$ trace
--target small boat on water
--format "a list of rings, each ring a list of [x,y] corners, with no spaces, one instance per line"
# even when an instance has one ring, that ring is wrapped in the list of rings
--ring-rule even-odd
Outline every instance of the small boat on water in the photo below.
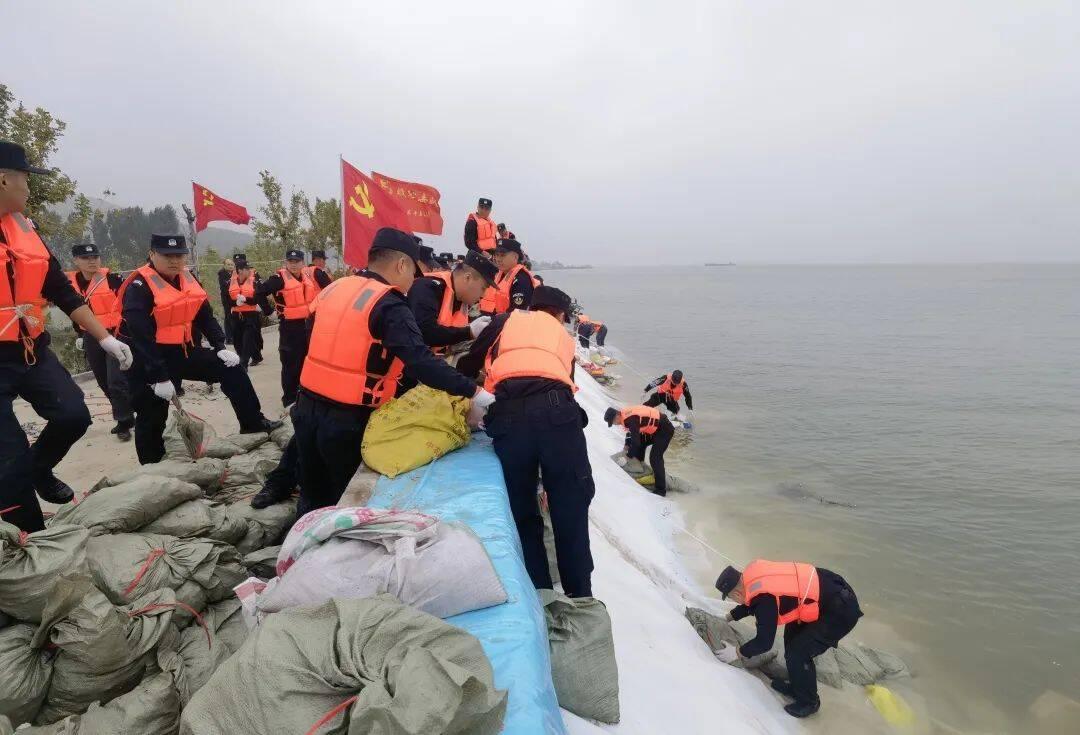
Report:
[[[734,262],[720,263],[710,263],[708,262],[704,264],[707,267],[733,266],[736,264]]]

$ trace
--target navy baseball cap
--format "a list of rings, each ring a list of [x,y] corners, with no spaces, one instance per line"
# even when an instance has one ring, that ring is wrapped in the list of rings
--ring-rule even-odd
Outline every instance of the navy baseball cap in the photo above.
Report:
[[[423,275],[417,263],[422,257],[420,247],[415,240],[414,236],[397,229],[384,226],[377,231],[370,247],[371,250],[383,249],[401,252],[411,258],[416,266],[416,277]]]
[[[532,297],[531,308],[542,306],[553,307],[564,313],[564,321],[569,322],[572,308],[572,301],[569,295],[557,288],[549,286],[539,286],[534,289]]]
[[[484,207],[491,208],[493,204],[491,199],[481,197],[478,201],[478,207]]]
[[[0,141],[0,169],[16,170],[32,174],[45,175],[52,174],[51,170],[31,165],[26,155],[25,147],[10,141]]]
[[[487,258],[475,251],[469,251],[465,256],[463,264],[477,271],[489,285],[494,286],[496,277],[498,273],[498,268]]]
[[[84,243],[72,247],[71,251],[73,257],[90,257],[99,256],[100,254],[98,247],[92,243]]]
[[[150,250],[163,254],[187,254],[190,252],[184,236],[179,234],[151,234]]]
[[[305,261],[305,255],[302,250],[295,249],[291,249],[286,251],[285,258],[286,260],[295,261]]]
[[[496,245],[495,252],[512,252],[516,253],[520,256],[524,256],[521,244],[517,240],[511,239],[498,239]]]
[[[731,566],[727,566],[721,573],[715,584],[717,590],[721,592],[723,599],[726,599],[731,592],[737,586],[741,579],[741,572]]]
[[[311,255],[312,258],[319,258],[326,259],[326,254],[324,250],[312,250]]]

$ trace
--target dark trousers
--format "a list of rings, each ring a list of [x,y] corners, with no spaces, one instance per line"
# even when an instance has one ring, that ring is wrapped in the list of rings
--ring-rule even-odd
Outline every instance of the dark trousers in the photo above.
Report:
[[[288,497],[297,486],[299,482],[299,459],[296,439],[294,435],[287,444],[277,466],[268,474],[263,486],[265,488],[272,488],[277,497]]]
[[[300,376],[308,348],[309,339],[306,320],[302,319],[282,320],[279,326],[279,355],[281,367],[282,405],[287,406],[295,403],[299,386]]]
[[[583,429],[582,412],[568,390],[558,390],[527,398],[495,401],[485,421],[487,434],[494,440],[494,449],[501,463],[511,508],[519,534],[526,568],[535,587],[539,589],[553,588],[544,542],[544,524],[537,498],[539,473],[543,473],[543,486],[547,493],[559,575],[565,592],[570,597],[592,596],[591,575],[593,568],[589,537],[588,509],[595,492]]]
[[[225,286],[220,292],[222,307],[224,314],[222,321],[223,328],[227,344],[231,345],[234,343],[233,334],[233,329],[232,316],[230,312],[228,288],[227,282]],[[200,344],[197,340],[195,344]]]
[[[795,701],[802,703],[818,703],[815,657],[833,647],[854,628],[861,614],[854,592],[841,580],[842,587],[836,590],[830,601],[826,604],[825,590],[822,591],[823,602],[818,621],[811,623],[793,623],[785,626],[784,636],[786,664]]]
[[[662,496],[666,496],[666,470],[664,458],[665,453],[674,435],[674,431],[669,422],[663,419],[661,425],[654,434],[644,437],[640,454],[638,461],[644,461],[645,448],[649,446],[649,463],[654,475],[654,492]]]
[[[258,397],[247,375],[240,366],[227,368],[212,349],[188,346],[186,356],[182,347],[158,345],[166,361],[170,381],[177,383],[184,380],[221,384],[222,392],[229,398],[242,431],[259,429],[264,418]],[[135,443],[140,464],[159,462],[164,456],[165,450],[162,436],[170,405],[155,395],[137,360],[129,372],[130,383],[133,387],[133,404],[135,412]]]
[[[121,424],[130,425],[134,419],[130,393],[125,372],[121,369],[118,361],[105,353],[98,342],[88,335],[84,335],[83,342],[85,356],[98,384],[111,404],[113,419]]]
[[[82,391],[46,345],[36,347],[36,364],[27,366],[23,361],[0,363],[0,518],[28,532],[44,529],[42,511],[34,490],[35,482],[51,478],[53,468],[60,462],[75,442],[84,435],[91,422]],[[23,397],[47,424],[31,447],[14,413],[13,402],[16,397]]]
[[[679,402],[675,400],[668,394],[661,394],[658,392],[653,392],[643,405],[651,407],[656,407],[662,404],[673,414],[677,414],[680,409]]]
[[[336,505],[362,461],[361,452],[363,436],[372,409],[364,408],[349,409],[335,406],[301,391],[292,413],[296,446],[299,462],[300,498],[297,510],[297,519],[315,509]]]
[[[240,358],[240,367],[246,370],[252,360],[261,361],[261,320],[259,312],[235,312],[230,316],[233,321],[233,337],[236,351]]]
[[[579,332],[579,343],[582,348],[589,348],[590,344],[590,340],[588,335],[584,335]]]
[[[597,345],[601,347],[605,345],[605,342],[608,331],[607,325],[602,325],[597,331],[595,336]]]

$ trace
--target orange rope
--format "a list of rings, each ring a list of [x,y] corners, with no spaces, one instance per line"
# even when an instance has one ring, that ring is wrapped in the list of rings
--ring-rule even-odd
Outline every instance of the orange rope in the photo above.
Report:
[[[313,725],[306,735],[315,735],[320,728],[329,722],[340,713],[349,707],[358,699],[358,695],[353,695],[332,709]]]
[[[149,569],[153,562],[165,554],[164,548],[156,548],[151,550],[145,561],[133,580],[124,591],[124,595],[127,596],[134,590]]]
[[[172,603],[155,603],[128,613],[128,617],[135,617],[158,609],[179,607],[191,613],[195,621],[203,630],[206,635],[208,643],[208,649],[212,649],[212,642],[210,632],[202,616],[193,608],[185,603],[178,602]]]

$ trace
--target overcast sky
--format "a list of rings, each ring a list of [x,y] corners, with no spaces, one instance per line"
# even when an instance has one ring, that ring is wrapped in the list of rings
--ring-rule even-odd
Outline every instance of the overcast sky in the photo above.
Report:
[[[149,205],[190,201],[192,178],[254,211],[260,203],[256,172],[268,167],[287,185],[321,197],[340,196],[338,154],[365,170],[428,183],[441,189],[446,248],[460,249],[463,220],[479,195],[495,199],[495,217],[516,231],[534,258],[599,264],[617,257],[628,263],[993,261],[1080,260],[1080,11],[1075,2],[918,0],[829,2],[371,2],[156,2],[26,0],[4,3],[3,81],[27,104],[43,106],[70,124],[58,162],[90,196],[111,188],[121,203]]]

